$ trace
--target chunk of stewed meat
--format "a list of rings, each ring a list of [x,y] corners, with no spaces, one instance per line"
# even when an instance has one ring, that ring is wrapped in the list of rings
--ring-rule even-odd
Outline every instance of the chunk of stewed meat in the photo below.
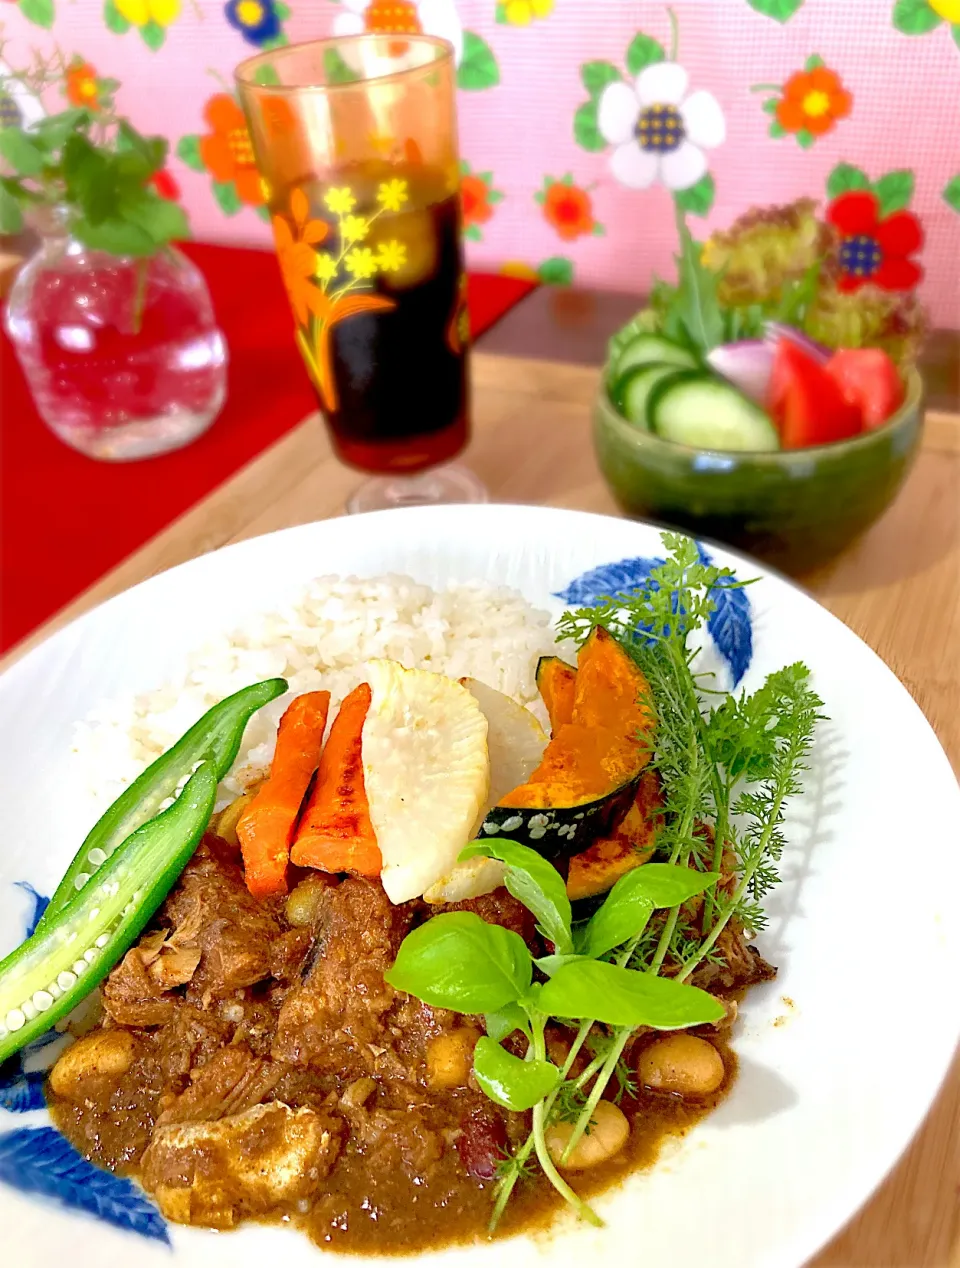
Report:
[[[277,1101],[211,1122],[159,1125],[141,1161],[141,1176],[145,1189],[154,1195],[164,1215],[172,1221],[228,1230],[244,1217],[293,1210],[317,1196],[340,1151],[342,1122],[333,1116],[307,1108],[293,1109]]]

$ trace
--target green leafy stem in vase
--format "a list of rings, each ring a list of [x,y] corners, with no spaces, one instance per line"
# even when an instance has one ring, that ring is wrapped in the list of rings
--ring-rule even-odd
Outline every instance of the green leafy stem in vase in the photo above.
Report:
[[[174,240],[189,236],[188,220],[182,207],[159,194],[151,182],[164,166],[169,145],[162,137],[144,137],[115,110],[113,95],[118,85],[111,81],[92,107],[72,106],[25,126],[7,126],[0,131],[0,233],[16,233],[22,228],[25,210],[65,207],[69,232],[87,247],[122,256],[150,257]],[[61,54],[49,60],[37,58],[27,71],[8,71],[0,76],[0,90],[16,84],[38,96],[62,80],[66,72]]]

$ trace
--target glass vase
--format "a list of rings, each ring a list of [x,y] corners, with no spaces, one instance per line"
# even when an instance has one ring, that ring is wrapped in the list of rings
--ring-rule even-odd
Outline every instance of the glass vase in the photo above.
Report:
[[[68,214],[60,208],[47,210],[37,227],[42,236],[39,251],[22,267],[8,298],[6,326],[41,417],[63,442],[93,458],[111,462],[141,459],[180,448],[206,431],[221,409],[226,393],[226,350],[204,278],[194,264],[175,248],[167,247],[148,259],[118,256],[84,246],[70,234]]]

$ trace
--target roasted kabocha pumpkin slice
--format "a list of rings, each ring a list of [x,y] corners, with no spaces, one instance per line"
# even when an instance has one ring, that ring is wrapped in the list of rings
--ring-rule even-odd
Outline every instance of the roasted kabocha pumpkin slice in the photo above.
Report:
[[[575,698],[576,670],[558,657],[546,656],[539,659],[536,672],[537,686],[547,711],[552,735],[556,735],[560,727],[571,722]]]
[[[525,842],[547,857],[562,859],[583,851],[596,838],[609,834],[617,826],[633,802],[642,771],[650,759],[655,720],[648,682],[632,658],[604,628],[597,626],[579,651],[572,719],[557,730],[534,774],[500,800],[485,816],[481,835],[501,835]]]
[[[654,770],[647,769],[642,774],[635,799],[621,822],[610,835],[596,840],[583,852],[570,859],[567,881],[567,893],[573,903],[605,894],[620,877],[649,860],[655,848],[657,830],[662,820],[662,799],[659,778]]]

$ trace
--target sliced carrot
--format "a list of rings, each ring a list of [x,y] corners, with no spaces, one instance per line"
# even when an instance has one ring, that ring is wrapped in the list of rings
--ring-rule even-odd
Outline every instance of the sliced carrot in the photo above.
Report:
[[[287,892],[286,876],[291,846],[301,806],[311,779],[319,764],[330,701],[329,691],[304,693],[294,699],[280,720],[274,757],[269,775],[237,823],[236,830],[243,856],[246,884],[252,894],[260,898]]]
[[[348,872],[367,877],[380,876],[382,859],[370,817],[364,782],[362,759],[362,729],[371,701],[371,690],[368,684],[362,684],[345,698],[333,723],[321,757],[317,779],[301,819],[291,853],[295,865],[312,867],[328,872]]]

